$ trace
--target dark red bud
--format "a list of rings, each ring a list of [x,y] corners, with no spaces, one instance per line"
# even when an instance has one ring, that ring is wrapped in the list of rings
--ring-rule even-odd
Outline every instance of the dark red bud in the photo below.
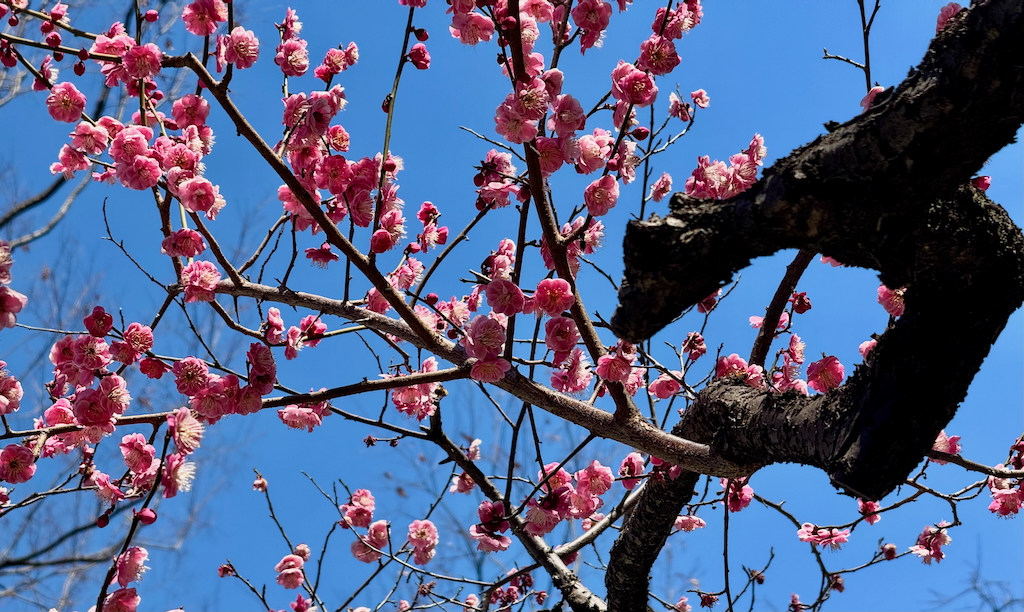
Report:
[[[415,37],[418,41],[423,42],[427,41],[429,37],[427,30],[421,28],[417,28],[414,32]]]

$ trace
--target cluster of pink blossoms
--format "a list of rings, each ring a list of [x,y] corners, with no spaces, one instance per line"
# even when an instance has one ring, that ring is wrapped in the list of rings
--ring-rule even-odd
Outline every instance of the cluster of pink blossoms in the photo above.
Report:
[[[423,565],[429,562],[433,557],[435,553],[435,549],[439,541],[438,531],[433,523],[428,520],[415,520],[409,525],[407,541],[413,547],[414,561],[417,565]]]
[[[318,316],[308,315],[302,318],[299,326],[289,326],[287,332],[284,331],[284,323],[280,311],[276,306],[268,309],[267,319],[262,327],[267,342],[271,345],[285,345],[285,359],[290,360],[295,359],[300,351],[304,346],[315,347],[319,344],[327,329],[327,325]]]
[[[925,564],[931,564],[932,560],[939,562],[945,557],[942,547],[949,544],[953,539],[948,535],[946,527],[950,526],[950,522],[942,521],[936,526],[931,525],[925,526],[918,538],[916,544],[909,548],[910,552],[920,557]]]
[[[802,527],[798,530],[797,534],[800,541],[804,542],[808,542],[818,546],[827,546],[832,550],[838,550],[843,544],[847,542],[850,534],[850,529],[824,528],[819,528],[815,525],[811,523],[803,523]]]
[[[756,181],[757,167],[763,164],[763,160],[767,153],[763,138],[759,134],[755,134],[746,150],[729,157],[730,164],[727,168],[724,162],[716,160],[712,163],[708,155],[698,158],[698,166],[686,181],[685,190],[687,194],[697,198],[724,199],[732,197],[746,190]]]
[[[434,414],[437,407],[437,399],[434,395],[441,383],[434,382],[432,383],[424,383],[395,388],[392,392],[392,401],[398,411],[420,421]],[[436,372],[438,368],[436,358],[429,357],[424,360],[418,373]]]
[[[12,280],[11,269],[14,261],[11,254],[11,247],[6,241],[0,241],[0,329],[13,328],[17,320],[17,316],[27,303],[27,297],[9,287]]]
[[[296,589],[300,587],[305,579],[303,568],[305,562],[309,560],[311,550],[304,544],[299,544],[291,554],[285,555],[279,563],[275,565],[274,571],[278,573],[276,580],[278,584],[287,589]]]

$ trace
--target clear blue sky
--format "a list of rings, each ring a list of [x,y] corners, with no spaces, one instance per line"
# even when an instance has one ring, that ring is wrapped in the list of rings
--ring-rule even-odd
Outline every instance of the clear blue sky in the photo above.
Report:
[[[303,470],[327,490],[338,477],[352,488],[370,488],[378,497],[376,517],[392,520],[392,541],[400,541],[410,520],[421,517],[432,495],[446,487],[449,471],[433,448],[414,442],[366,449],[361,440],[373,430],[332,417],[312,434],[285,429],[272,412],[249,417],[231,417],[210,429],[198,454],[199,470],[193,493],[161,505],[161,522],[142,533],[152,568],[139,587],[144,609],[244,609],[259,603],[238,581],[216,579],[216,567],[229,557],[254,584],[267,583],[271,604],[283,609],[296,596],[274,584],[273,565],[288,551],[268,516],[263,498],[250,490],[253,466],[269,479],[276,509],[293,542],[307,542],[317,555],[335,513],[302,474]],[[680,189],[701,154],[724,160],[760,132],[769,150],[765,166],[822,133],[824,121],[846,121],[860,111],[865,79],[854,67],[822,59],[822,50],[859,59],[862,53],[856,1],[834,2],[708,2],[703,24],[677,43],[683,64],[660,83],[657,114],[665,113],[669,91],[706,89],[712,101],[690,134],[657,159],[657,172],[670,171]],[[507,83],[495,65],[495,46],[465,47],[448,36],[444,3],[432,0],[414,23],[429,30],[432,67],[424,73],[407,68],[398,97],[392,151],[406,160],[398,179],[410,218],[423,200],[435,202],[454,236],[474,215],[473,168],[491,147],[458,127],[463,125],[494,139],[493,110],[506,95]],[[114,235],[165,283],[171,271],[157,250],[158,223],[149,201],[120,187],[91,186],[53,236],[16,255],[14,289],[45,289],[39,271],[45,266],[70,276],[60,293],[124,310],[125,321],[148,320],[162,296],[113,246],[98,239],[105,234],[100,208],[105,197]],[[1020,597],[1021,520],[998,520],[986,510],[988,493],[958,508],[965,525],[954,530],[945,562],[929,567],[910,557],[846,577],[847,592],[833,596],[827,609],[926,610],[935,606],[933,592],[954,595],[979,563],[988,580],[1011,581]],[[407,10],[392,0],[295,3],[314,64],[328,47],[355,41],[360,47],[360,63],[341,76],[350,105],[337,119],[352,135],[351,157],[372,156],[381,149],[385,115],[379,109],[394,75]],[[795,323],[810,355],[835,354],[852,371],[859,343],[883,330],[888,316],[875,301],[876,276],[871,271],[833,268],[814,262],[800,284],[815,306]],[[1022,316],[1015,314],[947,432],[962,436],[965,457],[987,464],[999,463],[1022,428]],[[279,212],[275,179],[215,109],[211,117],[218,141],[207,163],[207,178],[219,185],[228,205],[213,226],[227,245],[256,243]],[[731,519],[731,558],[735,586],[741,565],[760,568],[772,547],[777,555],[758,597],[758,609],[785,609],[793,591],[811,600],[819,584],[814,561],[788,521],[756,504]],[[68,127],[47,117],[42,94],[28,94],[0,110],[7,131],[0,145],[0,164],[13,178],[0,194],[27,193],[45,181]],[[255,31],[263,46],[255,68],[236,73],[231,93],[251,121],[270,143],[280,138],[280,74],[273,62],[274,22],[283,19],[285,3],[240,3],[242,25]],[[924,54],[942,1],[884,3],[872,34],[873,79],[883,86],[897,85]],[[633,60],[660,3],[638,2],[627,13],[615,14],[603,48],[563,54],[564,86],[588,108],[609,89],[609,73],[619,59]],[[780,502],[801,520],[826,525],[855,519],[857,503],[836,493],[821,470],[774,465],[759,472],[751,483],[759,494]],[[712,318],[705,333],[710,349],[747,354],[754,337],[746,317],[761,315],[792,253],[756,261]],[[710,524],[705,531],[673,536],[654,573],[653,589],[672,602],[697,579],[705,590],[721,589],[721,512],[701,514]],[[480,496],[450,500],[435,516],[442,537],[438,555],[427,569],[488,579],[529,560],[518,548],[479,560],[464,537]],[[377,375],[362,344],[344,341],[304,350],[296,361],[281,364],[281,379],[293,389],[331,387]],[[952,519],[945,502],[924,501],[886,515],[878,525],[859,527],[844,550],[824,555],[832,570],[866,562],[881,539],[906,549],[924,525]],[[467,385],[452,384],[443,408],[454,433],[482,438],[486,456],[499,458],[508,440],[486,399]],[[489,214],[459,255],[444,264],[430,288],[444,297],[469,291],[462,279],[514,228],[514,210]],[[351,559],[351,533],[334,533],[324,569],[322,597],[335,606],[374,569]],[[1022,224],[1022,149],[1019,143],[994,156],[983,172],[994,177],[989,195]],[[627,212],[636,212],[640,182],[624,187],[618,214],[607,217],[605,247],[596,259],[614,279],[621,277],[621,238]],[[48,379],[49,369],[27,361],[23,329],[0,333],[0,354],[30,387]],[[300,260],[290,286],[340,298],[343,268],[335,264],[325,273]],[[546,460],[559,458],[582,431],[541,415]],[[604,279],[590,271],[586,305],[608,318],[615,307],[615,293]],[[948,492],[977,479],[957,466],[931,467],[927,484]],[[575,205],[589,179],[567,171],[555,178],[555,198],[565,206]],[[345,399],[344,409],[375,415],[386,399],[381,395]],[[168,326],[157,331],[157,352],[181,354],[188,350]],[[688,317],[665,330],[658,338],[676,345],[702,321]],[[174,408],[184,399],[159,386],[148,395],[154,409]],[[599,442],[592,455],[615,467],[627,449]],[[353,605],[375,606],[393,580],[367,590]],[[46,303],[35,302],[21,321],[41,325]],[[289,84],[292,92],[313,90],[319,84],[310,74]],[[172,527],[192,518],[189,536],[178,543]],[[98,587],[93,579],[76,605],[85,610]],[[604,593],[601,577],[583,567],[592,589]],[[540,279],[544,271],[528,265],[524,287]],[[41,404],[26,403],[16,420],[38,412]],[[219,341],[225,351],[244,346],[225,335]],[[303,233],[299,248],[321,243]],[[309,313],[284,313],[289,325]],[[604,561],[611,539],[599,540]],[[609,116],[587,124],[610,127]],[[524,465],[534,463],[531,452],[518,457]],[[72,327],[80,328],[80,313],[71,313]],[[396,596],[412,598],[404,582]],[[665,349],[655,353],[665,363],[672,355]],[[243,356],[236,350],[232,363],[240,368]]]

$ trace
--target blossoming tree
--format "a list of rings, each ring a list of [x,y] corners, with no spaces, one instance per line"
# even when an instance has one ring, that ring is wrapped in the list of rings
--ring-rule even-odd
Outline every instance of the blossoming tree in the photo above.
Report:
[[[83,172],[112,185],[101,208],[107,237],[157,298],[148,311],[138,298],[83,313],[83,329],[47,330],[50,367],[28,379],[5,373],[0,383],[0,519],[83,495],[100,499],[77,532],[117,542],[81,601],[106,611],[137,610],[149,584],[139,582],[147,566],[168,563],[146,538],[190,488],[217,431],[273,419],[276,435],[360,436],[372,453],[437,453],[443,485],[388,497],[366,465],[311,486],[330,513],[322,545],[294,539],[303,521],[273,511],[278,482],[258,472],[252,486],[269,503],[271,532],[285,547],[266,568],[226,559],[208,569],[273,610],[285,588],[293,610],[525,609],[626,610],[752,607],[775,558],[766,545],[760,567],[729,568],[729,533],[759,505],[789,525],[783,539],[803,547],[816,592],[788,596],[790,609],[822,608],[852,573],[907,557],[938,564],[961,521],[957,508],[986,493],[992,515],[1014,516],[1024,502],[1024,439],[1009,432],[1001,442],[1002,463],[987,466],[960,456],[960,437],[945,431],[997,336],[1024,299],[1024,238],[1004,210],[985,195],[991,180],[978,172],[1024,123],[1024,8],[1009,0],[942,7],[925,57],[903,82],[886,89],[872,81],[869,36],[880,6],[859,1],[864,61],[824,53],[864,73],[862,113],[765,168],[766,140],[755,132],[725,163],[703,155],[681,181],[678,166],[660,168],[712,103],[700,82],[668,94],[687,36],[706,19],[699,0],[630,7],[645,16],[630,56],[608,60],[599,47],[627,0],[450,0],[445,7],[405,0],[391,90],[362,92],[345,80],[368,63],[357,42],[307,39],[297,11],[287,8],[270,24],[248,3],[201,0],[161,11],[137,2],[126,20],[94,26],[64,3],[30,6],[28,0],[0,0],[0,15],[20,31],[0,33],[0,61],[33,73],[50,121],[67,125],[50,171],[70,179]],[[454,157],[448,134],[404,138],[403,111],[422,113],[426,104],[408,93],[411,71],[437,72],[431,50],[458,45],[496,48],[498,62],[473,79],[492,84],[493,125],[470,125],[476,163],[465,173],[461,204],[432,196],[429,180],[414,205],[399,197],[399,177],[412,176],[398,143]],[[817,297],[798,282],[818,256],[824,263],[877,270],[883,284],[870,292],[889,322],[861,343],[856,367],[834,354],[810,357],[801,327]],[[785,248],[797,251],[763,314],[748,318],[756,333],[748,359],[718,341],[707,326],[728,301],[735,271]],[[755,492],[756,479],[781,462],[812,466],[846,497],[847,517],[829,524]],[[722,534],[723,571],[687,589],[649,579],[669,537],[712,529]],[[943,502],[946,515],[919,517],[904,546],[880,540],[855,559],[829,556],[888,516],[912,512],[928,497]],[[0,247],[0,327],[27,327],[10,246]],[[47,564],[51,540],[11,545],[13,571]],[[258,176],[273,176],[274,211],[231,197]],[[963,484],[945,492],[925,481],[941,464],[957,464]],[[384,120],[381,132],[342,120],[349,101]],[[117,92],[121,113],[87,113],[92,90]],[[251,73],[272,74],[283,90],[246,88]],[[610,288],[620,305],[606,320],[595,307]],[[625,228],[624,258],[603,241]],[[624,268],[621,287],[601,263],[601,256]],[[265,120],[270,97],[283,100],[283,112]],[[466,556],[444,554],[445,540],[462,543]],[[70,62],[74,77],[59,78],[50,67]],[[212,340],[235,337],[238,351]],[[551,428],[571,432],[556,443]],[[165,94],[184,82],[186,95]]]

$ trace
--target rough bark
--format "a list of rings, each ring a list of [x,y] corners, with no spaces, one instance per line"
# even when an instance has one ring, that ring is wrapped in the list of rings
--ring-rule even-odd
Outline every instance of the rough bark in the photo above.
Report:
[[[959,14],[932,44],[921,65],[877,106],[775,163],[750,190],[728,201],[701,201],[676,193],[670,216],[631,223],[625,236],[625,275],[612,328],[631,342],[647,339],[691,305],[712,293],[754,258],[792,248],[818,251],[851,265],[879,270],[881,281],[891,287],[907,286],[905,314],[881,337],[875,350],[842,387],[824,396],[774,395],[724,380],[707,387],[672,433],[706,445],[737,464],[801,463],[823,468],[846,493],[875,500],[903,482],[954,414],[995,339],[1024,298],[1024,238],[1002,209],[966,183],[990,156],[1009,143],[1024,120],[1024,8],[1020,0],[990,0]],[[638,503],[612,551],[606,580],[609,610],[646,610],[647,575],[674,517],[692,493],[694,474],[650,487]]]

